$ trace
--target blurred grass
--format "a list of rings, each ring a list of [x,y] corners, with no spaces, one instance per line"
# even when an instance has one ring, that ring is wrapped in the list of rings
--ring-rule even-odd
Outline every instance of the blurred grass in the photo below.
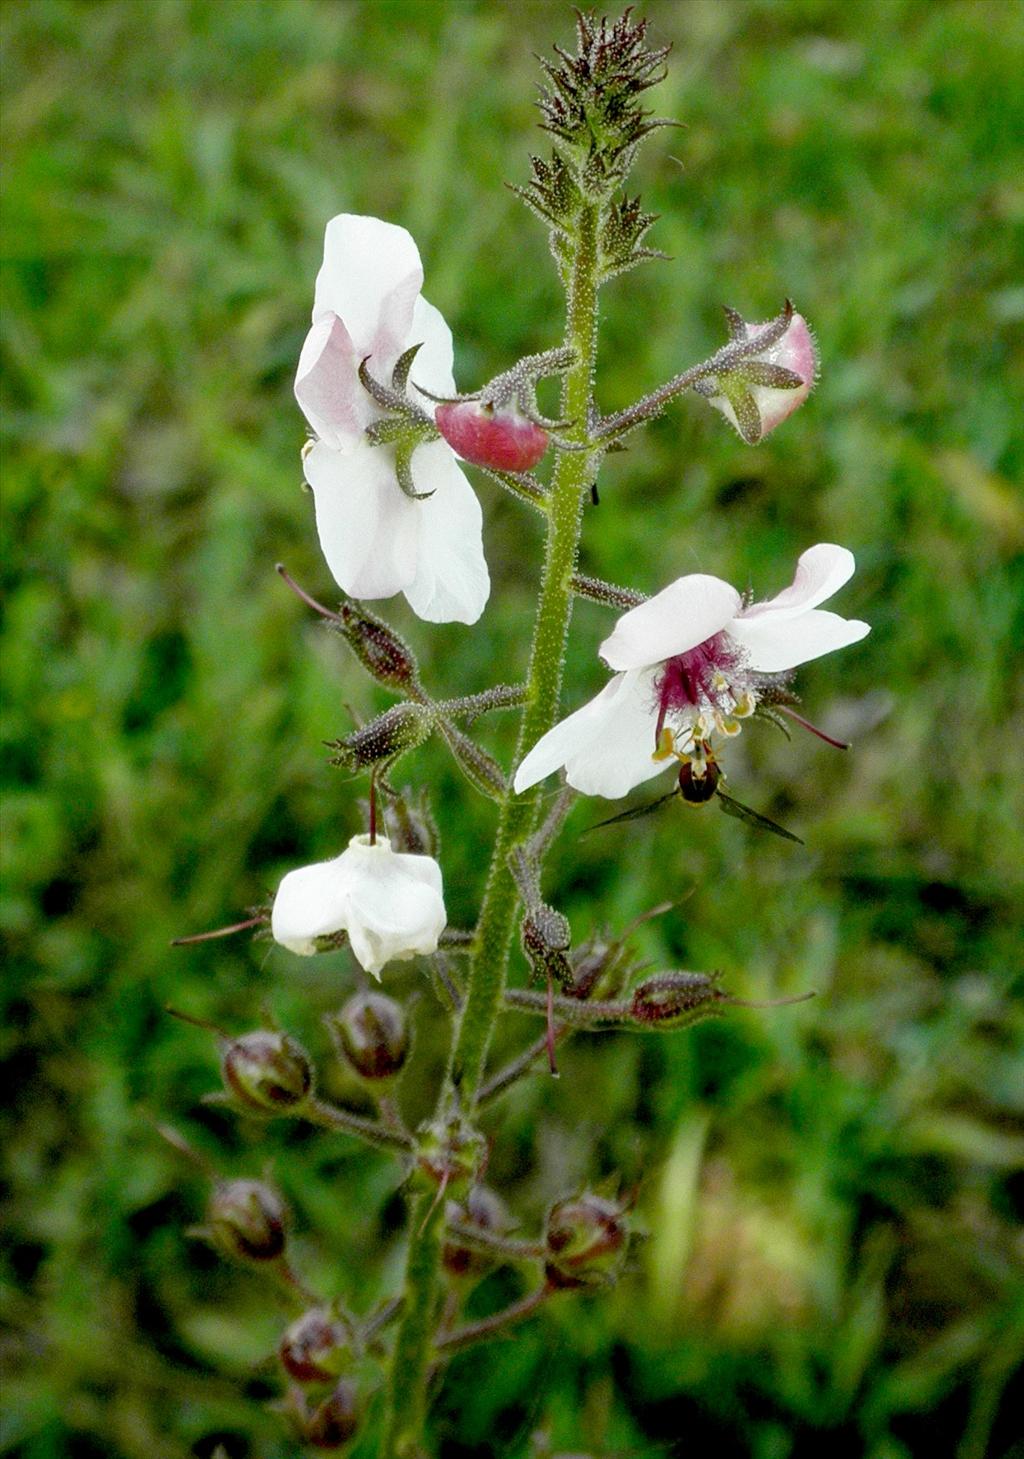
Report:
[[[656,107],[684,124],[649,143],[638,179],[671,259],[606,290],[600,398],[615,408],[716,345],[723,301],[765,319],[788,292],[817,327],[824,368],[813,402],[757,451],[746,450],[698,400],[675,410],[610,463],[583,548],[588,569],[650,590],[695,567],[774,592],[811,541],[847,542],[860,563],[839,610],[874,624],[867,642],[800,674],[809,713],[858,741],[842,761],[819,743],[745,735],[730,766],[737,792],[806,836],[806,851],[768,842],[712,813],[642,823],[574,841],[594,807],[575,812],[549,884],[578,934],[688,892],[686,904],[637,938],[660,964],[722,969],[746,997],[818,989],[814,1003],[777,1013],[745,1013],[666,1040],[595,1038],[564,1054],[562,1081],[526,1084],[495,1113],[492,1174],[526,1224],[588,1172],[622,1171],[650,1234],[632,1277],[609,1299],[570,1298],[510,1344],[459,1359],[438,1403],[437,1439],[444,1456],[521,1454],[534,1427],[563,1447],[723,1456],[1009,1459],[1024,1346],[1024,1067],[1020,991],[1022,499],[1024,19],[1009,2],[691,0],[647,7],[656,36],[675,45]],[[566,7],[473,4],[34,0],[3,9],[4,144],[3,349],[3,930],[7,953],[8,1373],[0,1452],[32,1459],[209,1456],[220,1439],[233,1459],[294,1453],[263,1404],[278,1388],[269,1359],[282,1321],[255,1284],[182,1237],[203,1206],[203,1181],[160,1144],[149,1121],[169,1117],[225,1170],[256,1174],[267,1157],[296,1208],[300,1258],[313,1277],[365,1307],[399,1280],[401,1207],[393,1168],[373,1154],[280,1126],[257,1131],[197,1103],[216,1076],[208,1041],[161,1013],[167,1001],[240,1030],[259,1021],[263,999],[322,1057],[320,1018],[354,981],[344,954],[302,965],[257,943],[168,952],[171,936],[230,920],[296,862],[335,852],[356,825],[355,791],[325,766],[320,743],[381,702],[272,575],[275,559],[329,598],[296,460],[304,429],[290,393],[326,219],[337,210],[374,212],[411,228],[425,258],[428,294],[454,325],[459,382],[470,385],[557,339],[559,300],[542,233],[501,184],[525,176],[537,53],[571,33]],[[440,691],[480,687],[524,649],[539,534],[482,483],[495,595],[479,627],[428,630],[395,610]],[[491,816],[430,746],[408,773],[438,792],[451,920],[471,921]],[[572,704],[603,682],[593,651],[608,618],[584,603],[577,612],[566,694]],[[407,1106],[425,1108],[444,1028],[423,997]],[[478,1301],[511,1290],[499,1272]]]

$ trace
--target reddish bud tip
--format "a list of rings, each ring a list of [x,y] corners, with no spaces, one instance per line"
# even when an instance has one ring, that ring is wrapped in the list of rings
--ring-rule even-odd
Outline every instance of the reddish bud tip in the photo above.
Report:
[[[317,1307],[307,1311],[288,1327],[279,1344],[279,1355],[282,1365],[290,1377],[301,1383],[323,1383],[332,1381],[344,1367],[351,1356],[344,1327],[327,1308]]]
[[[435,423],[442,436],[462,459],[476,465],[511,472],[529,471],[544,455],[548,444],[547,432],[517,412],[498,410],[476,401],[440,404],[435,411]]]
[[[577,1198],[559,1203],[549,1213],[545,1234],[547,1252],[546,1275],[551,1286],[562,1288],[601,1284],[613,1281],[624,1261],[628,1236],[628,1228],[621,1204],[589,1192]]]
[[[288,1397],[287,1409],[301,1438],[313,1448],[324,1451],[337,1450],[346,1446],[356,1434],[359,1423],[359,1410],[356,1390],[350,1382],[341,1379],[328,1396],[318,1403],[311,1402],[298,1390],[291,1390]]]
[[[483,1231],[501,1234],[507,1231],[510,1223],[507,1207],[495,1191],[484,1185],[475,1185],[462,1202],[452,1201],[447,1204],[446,1213],[448,1222],[474,1227]],[[461,1244],[457,1237],[453,1237],[444,1244],[443,1261],[446,1269],[452,1276],[477,1276],[493,1264],[494,1258]]]

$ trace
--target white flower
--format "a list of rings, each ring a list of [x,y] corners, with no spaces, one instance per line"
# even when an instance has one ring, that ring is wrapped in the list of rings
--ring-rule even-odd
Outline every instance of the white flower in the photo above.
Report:
[[[712,735],[734,736],[762,698],[784,685],[786,670],[864,638],[869,625],[817,608],[849,579],[855,568],[851,552],[833,544],[820,544],[801,554],[792,585],[767,602],[746,605],[735,588],[715,576],[695,574],[682,577],[651,599],[628,611],[601,646],[601,655],[616,674],[599,695],[546,733],[526,756],[515,775],[514,789],[520,793],[563,766],[570,785],[585,793],[616,799],[680,760],[698,777],[711,757]]]
[[[482,510],[446,441],[432,441],[415,449],[412,466],[417,493],[433,493],[419,501],[404,495],[396,478],[394,446],[369,444],[364,430],[383,414],[359,381],[358,370],[364,358],[372,378],[388,386],[396,360],[412,345],[421,344],[414,365],[414,378],[437,395],[454,395],[452,337],[442,315],[421,296],[422,267],[416,245],[406,230],[374,218],[341,214],[327,224],[323,263],[316,280],[312,327],[301,351],[294,394],[318,439],[303,454],[305,477],[314,494],[318,534],[329,568],[342,589],[356,598],[377,599],[403,593],[418,616],[432,622],[477,621],[489,595],[489,578],[482,547]],[[433,413],[433,406],[409,387],[410,398]]]
[[[733,343],[722,352],[726,357],[738,350],[739,354],[731,366],[694,387],[726,417],[747,444],[756,444],[792,414],[810,394],[817,373],[817,358],[813,337],[805,319],[788,305],[776,320],[755,324],[745,322],[735,311],[728,311]],[[743,352],[743,345],[759,339],[759,347],[751,353]]]
[[[353,953],[363,968],[378,978],[384,964],[434,952],[446,923],[441,872],[437,862],[429,856],[393,852],[387,839],[379,835],[372,846],[368,836],[356,836],[339,857],[291,871],[284,876],[273,904],[271,927],[275,940],[298,955],[312,955],[317,951],[316,938],[346,931]]]

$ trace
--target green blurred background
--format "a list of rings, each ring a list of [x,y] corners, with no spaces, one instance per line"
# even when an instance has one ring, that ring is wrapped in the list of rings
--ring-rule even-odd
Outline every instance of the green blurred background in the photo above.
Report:
[[[458,1359],[435,1407],[435,1444],[444,1457],[526,1454],[535,1431],[553,1448],[740,1459],[1004,1459],[1018,1454],[1024,1348],[1024,1020],[1019,1002],[1021,803],[1013,783],[1023,727],[1016,662],[1021,632],[1024,11],[1012,0],[688,0],[647,6],[654,40],[675,46],[655,107],[684,125],[649,142],[636,178],[670,259],[614,282],[605,293],[599,401],[618,408],[720,343],[723,302],[763,320],[790,294],[818,330],[823,378],[810,404],[754,451],[693,397],[611,459],[585,530],[584,566],[649,591],[698,568],[770,594],[789,581],[796,553],[819,539],[849,544],[859,570],[835,606],[874,625],[866,642],[800,672],[807,713],[857,742],[850,756],[753,728],[730,759],[734,791],[806,837],[798,849],[707,812],[674,813],[576,840],[601,805],[578,808],[552,861],[548,889],[580,937],[672,896],[685,903],[635,938],[654,965],[724,969],[731,990],[754,999],[817,989],[809,1005],[730,1017],[669,1038],[584,1037],[564,1052],[559,1084],[538,1075],[493,1109],[491,1177],[529,1231],[555,1196],[619,1171],[649,1237],[612,1295],[566,1297],[511,1342]],[[281,1124],[257,1128],[198,1102],[218,1082],[212,1041],[164,1014],[167,1002],[242,1032],[267,1004],[317,1054],[328,1089],[348,1097],[319,1021],[357,981],[346,953],[306,961],[246,940],[170,952],[171,937],[233,920],[292,865],[336,852],[358,827],[357,787],[327,766],[322,743],[385,702],[272,573],[276,559],[330,600],[297,460],[305,429],[290,392],[327,218],[347,209],[406,224],[423,251],[427,295],[452,322],[464,388],[559,340],[560,301],[543,231],[506,189],[545,142],[534,128],[535,52],[572,38],[567,6],[297,0],[10,0],[4,8],[3,931],[6,943],[7,1385],[0,1452],[32,1459],[207,1459],[283,1459],[298,1452],[266,1404],[279,1390],[271,1358],[284,1315],[256,1281],[183,1236],[205,1202],[204,1178],[158,1139],[153,1121],[169,1120],[226,1174],[271,1171],[294,1206],[299,1266],[363,1310],[401,1281],[403,1206],[395,1164],[348,1141]],[[438,692],[478,689],[523,661],[541,540],[535,521],[481,480],[494,595],[479,626],[430,629],[390,606]],[[493,815],[431,744],[405,777],[437,792],[451,921],[472,921]],[[402,1094],[410,1119],[427,1110],[446,1031],[420,973],[399,968],[387,982],[416,1001],[417,1053]],[[609,615],[578,605],[565,696],[574,705],[605,681],[594,652]],[[481,1312],[521,1290],[504,1270],[474,1297]],[[510,1015],[501,1045],[517,1048],[535,1027]],[[507,752],[509,724],[482,733]]]

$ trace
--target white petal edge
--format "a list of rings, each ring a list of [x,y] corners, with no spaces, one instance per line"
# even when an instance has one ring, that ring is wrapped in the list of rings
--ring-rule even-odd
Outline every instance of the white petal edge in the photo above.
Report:
[[[745,651],[748,665],[755,672],[782,672],[861,640],[870,632],[870,625],[858,620],[848,620],[827,610],[812,610],[798,616],[768,615],[758,618],[737,618],[730,627],[729,634]]]
[[[409,503],[417,513],[418,540],[415,572],[412,580],[403,590],[413,611],[424,621],[475,623],[481,615],[489,597],[490,580],[482,544],[482,511],[477,498],[448,445],[440,440],[418,448],[412,458],[412,473],[416,491],[434,493],[429,499]]]
[[[453,340],[451,330],[440,312],[421,295],[416,299],[410,330],[404,348],[417,344],[421,345],[413,363],[409,380],[421,383],[435,395],[450,396],[455,393]],[[436,402],[412,392],[432,418]]]
[[[737,613],[742,601],[736,589],[719,578],[704,574],[691,574],[678,579],[649,600],[628,611],[600,647],[600,655],[612,669],[622,671],[653,665],[696,646],[725,628]]]
[[[654,690],[655,669],[637,669],[614,676],[597,696],[554,727],[537,742],[517,769],[513,783],[516,793],[521,793],[563,766],[570,784],[580,792],[615,799],[626,795],[632,788],[670,768],[666,762],[653,760],[654,734],[657,718]]]
[[[362,433],[374,414],[369,398],[358,379],[358,364],[352,342],[342,320],[333,314],[327,314],[311,327],[302,348],[294,385],[295,397],[313,431],[329,445],[337,449],[353,443]]]
[[[390,369],[408,336],[416,301],[424,276],[416,243],[406,229],[370,216],[339,214],[326,225],[323,262],[316,279],[313,316],[314,323],[332,312],[343,320],[359,359],[375,355],[379,370]]]
[[[272,935],[277,942],[296,954],[308,956],[317,952],[315,938],[342,930],[346,923],[349,879],[341,857],[295,869],[287,873],[282,880],[273,903],[271,922]]]
[[[852,576],[856,565],[852,552],[838,544],[822,543],[807,549],[799,558],[792,584],[771,599],[753,604],[737,615],[747,621],[769,615],[788,618],[814,608],[835,594]]]
[[[329,568],[337,584],[352,597],[374,599],[389,597],[406,590],[416,578],[420,539],[417,510],[425,504],[405,498],[395,478],[393,456],[388,448],[374,448],[361,439],[350,450],[336,451],[320,441],[305,455],[304,473],[314,495],[319,541]]]

